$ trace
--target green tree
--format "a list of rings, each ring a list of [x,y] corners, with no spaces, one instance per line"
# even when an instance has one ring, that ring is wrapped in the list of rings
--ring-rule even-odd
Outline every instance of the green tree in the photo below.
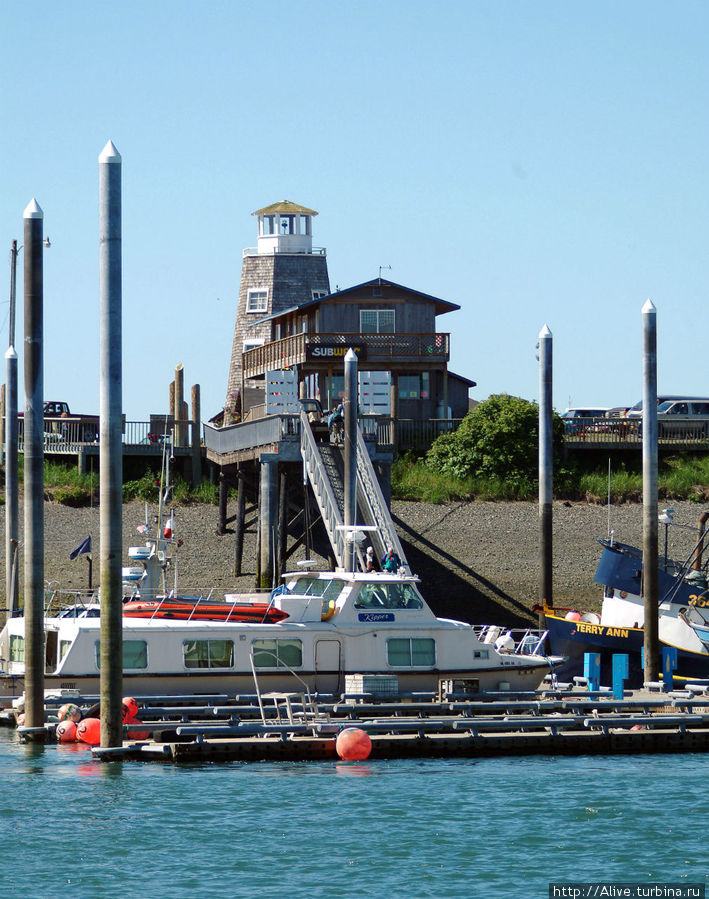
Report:
[[[428,467],[453,474],[459,478],[474,477],[496,478],[521,487],[530,487],[537,477],[538,467],[538,404],[505,394],[491,396],[473,409],[453,434],[441,435],[433,444],[426,457]],[[557,467],[563,440],[563,421],[554,413],[553,424],[553,438],[555,453],[554,467]]]

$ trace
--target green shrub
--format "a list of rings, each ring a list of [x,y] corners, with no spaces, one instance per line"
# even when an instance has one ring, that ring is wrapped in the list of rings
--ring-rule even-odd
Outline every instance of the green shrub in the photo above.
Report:
[[[68,486],[56,487],[52,492],[53,499],[63,505],[71,507],[83,507],[89,505],[92,498],[92,494],[90,489],[84,486],[78,485],[66,485]]]
[[[526,495],[537,479],[538,461],[538,407],[536,403],[505,394],[491,396],[469,413],[454,433],[439,436],[427,454],[426,461],[429,468],[451,474],[461,479],[472,477],[484,477],[494,479],[507,485],[507,489]],[[563,441],[563,421],[554,414],[553,425],[553,436],[555,455],[555,468],[560,464]]]
[[[143,501],[155,503],[159,501],[160,489],[160,484],[159,480],[151,471],[147,471],[140,479],[125,482],[122,489],[123,493],[123,501],[128,502],[132,500],[139,499]]]

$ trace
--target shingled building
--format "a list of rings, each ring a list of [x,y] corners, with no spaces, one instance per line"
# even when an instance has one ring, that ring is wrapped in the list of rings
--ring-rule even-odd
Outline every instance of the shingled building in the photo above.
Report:
[[[351,345],[359,357],[360,404],[375,373],[378,391],[386,396],[385,408],[376,410],[397,418],[416,420],[462,418],[468,411],[468,389],[476,383],[448,371],[450,334],[436,330],[436,317],[459,309],[459,305],[381,278],[330,293],[325,250],[312,247],[312,220],[317,212],[285,200],[254,212],[258,219],[258,248],[245,250],[229,379],[225,421],[233,420],[234,400],[238,394],[243,412],[262,401],[265,372],[296,367],[302,395],[318,397],[324,408],[333,408],[343,395],[343,355]]]

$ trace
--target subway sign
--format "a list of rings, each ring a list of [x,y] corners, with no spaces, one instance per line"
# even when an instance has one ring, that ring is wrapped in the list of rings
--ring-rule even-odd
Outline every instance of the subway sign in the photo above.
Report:
[[[322,360],[326,361],[343,359],[349,349],[352,348],[359,360],[366,358],[366,345],[354,345],[338,343],[319,343],[306,345],[306,359],[311,360]]]

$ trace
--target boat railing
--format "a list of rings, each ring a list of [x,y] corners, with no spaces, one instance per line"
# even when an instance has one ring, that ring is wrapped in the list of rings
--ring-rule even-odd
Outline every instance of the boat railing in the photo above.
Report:
[[[517,654],[546,656],[544,644],[549,631],[536,628],[507,628],[497,625],[476,625],[472,628],[483,644],[495,646],[496,651]]]
[[[284,668],[298,681],[302,684],[303,690],[303,698],[304,714],[307,718],[307,710],[314,711],[317,717],[317,707],[313,699],[309,686],[305,680],[286,663],[283,660],[277,653],[261,648],[258,653],[272,656],[276,663],[279,669]],[[250,652],[250,661],[255,687],[257,700],[261,716],[262,722],[265,726],[267,722],[263,701],[264,695],[261,691],[255,665],[253,647]]]
[[[59,587],[58,582],[49,581],[45,583],[44,600],[44,617],[55,617],[63,612],[69,617],[77,617],[91,605],[95,603],[97,599],[95,591],[87,589],[78,589],[72,590]]]

